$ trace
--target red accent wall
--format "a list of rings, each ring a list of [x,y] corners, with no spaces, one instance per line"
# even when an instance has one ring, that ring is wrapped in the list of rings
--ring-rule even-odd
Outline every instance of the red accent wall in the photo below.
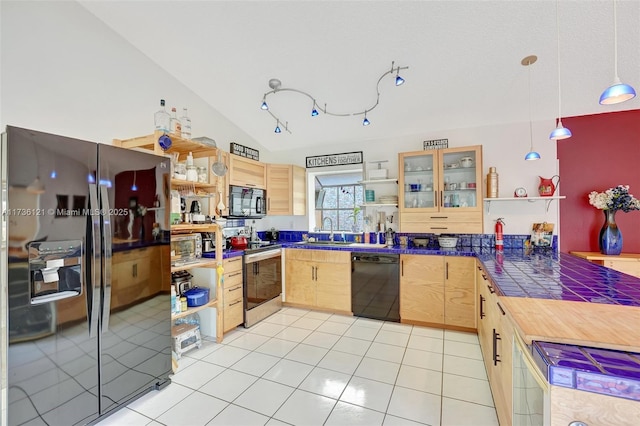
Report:
[[[563,124],[572,131],[572,137],[557,142],[557,153],[559,161],[560,183],[560,194],[568,197],[560,202],[560,252],[579,251],[599,251],[598,242],[598,235],[604,221],[604,213],[589,204],[588,195],[591,191],[602,191],[620,184],[630,186],[630,191],[636,198],[640,198],[640,110],[627,111],[563,118]],[[623,236],[623,253],[640,253],[640,211],[631,211],[627,213],[620,211],[616,215],[616,222]]]

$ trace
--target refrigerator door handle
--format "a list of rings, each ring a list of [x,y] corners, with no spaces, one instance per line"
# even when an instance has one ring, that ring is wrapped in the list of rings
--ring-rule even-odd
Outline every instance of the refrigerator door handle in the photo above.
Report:
[[[104,268],[103,273],[104,281],[104,297],[102,307],[102,313],[101,332],[104,333],[108,330],[110,314],[111,287],[112,283],[112,241],[111,218],[107,187],[103,185],[100,185],[101,204],[102,208],[103,230],[104,252],[103,250]]]
[[[89,284],[91,287],[91,303],[88,307],[88,314],[89,336],[93,337],[97,336],[100,305],[100,278],[99,274],[101,270],[101,249],[99,233],[100,233],[100,218],[98,214],[99,206],[97,192],[97,188],[95,184],[89,184],[89,201],[91,228],[88,237],[90,244],[87,244],[87,248],[91,250],[90,255],[91,274]]]

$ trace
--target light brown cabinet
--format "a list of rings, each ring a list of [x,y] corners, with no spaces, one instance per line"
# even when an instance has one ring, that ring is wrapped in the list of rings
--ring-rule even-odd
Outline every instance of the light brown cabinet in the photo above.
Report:
[[[350,252],[342,251],[294,249],[285,249],[285,303],[342,312],[351,312],[351,257]]]
[[[299,166],[283,164],[268,164],[266,173],[267,185],[267,215],[306,215],[306,170]]]
[[[230,153],[229,158],[229,185],[266,189],[266,164],[261,162],[239,156]]]
[[[400,232],[443,233],[483,233],[482,186],[482,147],[478,145],[465,147],[436,150],[430,150],[400,153],[398,157],[399,176],[398,180],[399,190],[398,200]]]
[[[223,267],[224,269],[222,290],[223,332],[227,332],[235,328],[239,325],[244,323],[244,303],[243,280],[243,272],[242,257],[236,257],[223,260]]]
[[[570,252],[574,255],[588,260],[594,263],[640,278],[640,254],[627,253],[623,253],[619,255],[606,255],[596,252]]]
[[[471,257],[445,256],[401,255],[400,292],[400,316],[402,321],[420,324],[443,326],[450,328],[469,330],[476,330],[475,311],[475,275],[474,271],[475,259]]]
[[[514,329],[504,310],[497,295],[493,284],[478,262],[477,281],[477,290],[479,301],[477,312],[478,330],[480,345],[500,424],[512,424],[513,378],[512,379]]]

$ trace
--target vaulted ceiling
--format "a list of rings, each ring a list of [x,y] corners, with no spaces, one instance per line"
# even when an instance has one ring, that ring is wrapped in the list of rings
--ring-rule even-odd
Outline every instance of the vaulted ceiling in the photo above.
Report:
[[[558,46],[556,14],[559,10],[562,115],[570,116],[640,108],[640,97],[616,106],[599,106],[599,95],[614,80],[614,1],[293,1],[173,1],[79,1],[82,5],[235,124],[272,151],[322,144],[390,138],[442,130],[529,121],[529,100],[533,120],[553,120],[558,114]],[[640,1],[617,1],[618,73],[622,80],[640,90]],[[268,98],[270,110],[288,125],[290,132],[274,133],[276,121],[259,107],[264,93],[269,91],[268,79],[279,78],[284,86],[311,93],[320,106],[339,113],[363,112],[376,102],[376,82],[383,73],[391,69],[391,63],[409,68],[400,72],[407,82],[397,88],[389,76],[380,82],[380,104],[367,115],[372,125],[362,126],[362,116],[346,117],[310,116],[312,101],[296,92],[281,92]],[[521,65],[521,59],[534,53],[539,60],[528,68]]]

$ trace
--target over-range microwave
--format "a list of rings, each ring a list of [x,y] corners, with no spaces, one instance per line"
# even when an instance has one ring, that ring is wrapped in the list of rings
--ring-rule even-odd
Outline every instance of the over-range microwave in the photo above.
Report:
[[[263,218],[266,214],[266,191],[262,189],[248,187],[244,187],[231,185],[229,193],[229,218]]]

